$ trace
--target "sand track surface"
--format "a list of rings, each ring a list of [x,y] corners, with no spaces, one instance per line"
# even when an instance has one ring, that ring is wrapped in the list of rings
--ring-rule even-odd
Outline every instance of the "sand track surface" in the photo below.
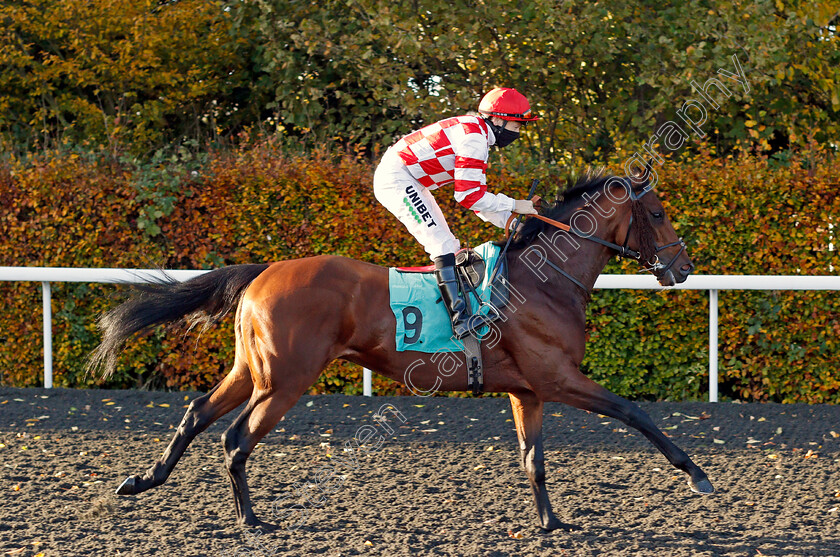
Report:
[[[304,397],[254,451],[248,463],[249,482],[258,517],[281,526],[270,533],[236,527],[220,437],[238,411],[224,417],[193,442],[165,485],[135,496],[119,497],[113,492],[127,475],[143,473],[164,450],[194,393],[0,388],[0,555],[36,556],[139,555],[215,556],[278,555],[683,556],[840,556],[840,407],[771,404],[641,403],[656,423],[706,471],[718,492],[707,497],[690,493],[684,473],[677,471],[636,431],[615,420],[552,403],[545,406],[547,484],[555,512],[562,521],[580,526],[581,531],[540,531],[527,478],[522,470],[507,398],[470,399],[330,396]],[[346,463],[344,447],[366,425],[382,443]],[[390,414],[391,433],[372,417],[386,403],[399,410],[406,422]]]

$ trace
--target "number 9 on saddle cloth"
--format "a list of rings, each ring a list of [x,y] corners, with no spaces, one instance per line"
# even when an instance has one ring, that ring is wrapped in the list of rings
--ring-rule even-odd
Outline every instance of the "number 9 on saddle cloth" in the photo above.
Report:
[[[454,339],[450,317],[444,305],[433,273],[434,269],[433,265],[427,267],[401,268],[389,268],[390,307],[396,319],[396,346],[398,351],[416,351],[428,353],[443,352],[459,352],[464,350],[463,342]],[[489,282],[489,274],[495,266],[501,249],[489,241],[471,250],[462,250],[456,254],[456,266],[462,290],[467,296],[472,336],[481,341],[490,328],[486,324],[499,319],[500,311],[508,304],[510,292],[507,276],[507,265],[503,262],[493,284]]]

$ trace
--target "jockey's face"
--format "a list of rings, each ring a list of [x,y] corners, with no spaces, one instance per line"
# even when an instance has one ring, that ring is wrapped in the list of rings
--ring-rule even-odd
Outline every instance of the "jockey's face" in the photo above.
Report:
[[[505,129],[507,129],[515,133],[519,133],[522,126],[524,122],[509,120],[505,120],[501,118],[493,116],[492,121],[495,125],[501,126]]]

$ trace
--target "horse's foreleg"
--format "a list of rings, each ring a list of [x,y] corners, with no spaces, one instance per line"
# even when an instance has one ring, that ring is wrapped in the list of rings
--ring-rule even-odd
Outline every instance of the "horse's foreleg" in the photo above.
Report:
[[[668,460],[671,464],[689,475],[689,485],[694,492],[707,494],[713,493],[714,489],[705,472],[690,459],[688,455],[667,438],[656,426],[648,415],[637,405],[612,393],[588,378],[575,369],[563,384],[557,400],[575,407],[615,418],[641,432]]]
[[[118,488],[116,493],[120,495],[133,495],[163,484],[167,479],[188,446],[194,438],[220,417],[234,409],[249,397],[253,386],[247,366],[236,366],[212,391],[193,400],[190,404],[175,434],[160,459],[142,476],[129,476]]]
[[[542,437],[543,404],[533,393],[521,394],[509,393],[518,438],[522,463],[530,482],[534,500],[537,510],[541,527],[546,530],[565,529],[578,529],[578,527],[562,523],[557,519],[552,510],[545,484],[545,475],[544,454]]]

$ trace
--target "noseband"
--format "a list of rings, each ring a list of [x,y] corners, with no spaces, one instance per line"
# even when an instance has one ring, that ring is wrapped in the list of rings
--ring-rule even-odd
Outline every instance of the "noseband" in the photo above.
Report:
[[[642,254],[627,247],[633,224],[633,216],[631,212],[630,221],[626,234],[624,243],[620,245],[586,234],[571,226],[538,214],[530,216],[576,236],[582,239],[591,241],[604,246],[616,252],[619,257],[640,260]],[[677,241],[661,246],[653,245],[655,249],[653,260],[645,262],[650,266],[644,269],[654,272],[655,276],[660,276],[669,271],[675,262],[686,250],[686,245],[681,237]],[[586,292],[588,289],[583,284],[544,256],[540,254],[542,261]],[[679,245],[680,249],[667,265],[662,264],[658,255],[660,251]],[[651,188],[645,189],[638,195],[633,191],[632,187],[628,187],[630,202],[638,202]],[[506,224],[506,239],[510,234],[509,227],[516,213],[512,213]],[[538,203],[542,200],[535,195],[534,204]]]

